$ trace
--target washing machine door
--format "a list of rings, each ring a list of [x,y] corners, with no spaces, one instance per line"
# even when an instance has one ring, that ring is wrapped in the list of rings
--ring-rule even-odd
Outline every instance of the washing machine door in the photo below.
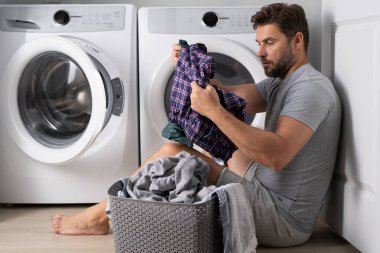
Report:
[[[10,134],[19,147],[32,158],[45,163],[55,164],[66,163],[81,156],[91,145],[102,129],[107,117],[106,94],[102,78],[94,62],[89,55],[74,43],[67,39],[59,37],[46,37],[28,41],[19,48],[11,58],[4,74],[2,82],[2,106],[3,114],[2,123],[6,124]]]
[[[208,55],[213,56],[216,64],[216,69],[215,78],[225,85],[232,85],[248,83],[257,83],[266,78],[265,72],[259,59],[253,52],[237,42],[228,39],[220,38],[199,38],[199,39],[188,41],[189,44],[198,43],[203,43],[207,46]],[[144,101],[149,119],[152,119],[152,124],[159,135],[167,122],[169,112],[171,88],[174,80],[174,69],[170,54],[161,64],[154,74],[150,89],[146,89],[149,94],[145,95],[146,100]],[[265,113],[258,113],[253,115],[247,115],[246,121],[253,126],[264,129],[265,120]]]

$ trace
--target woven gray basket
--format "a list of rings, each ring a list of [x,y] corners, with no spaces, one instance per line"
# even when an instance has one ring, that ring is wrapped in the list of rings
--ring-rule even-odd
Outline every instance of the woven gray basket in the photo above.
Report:
[[[118,181],[109,189],[108,193],[110,198],[112,215],[113,236],[116,253],[149,253],[153,252],[162,253],[192,253],[215,253],[222,252],[223,248],[222,239],[222,232],[218,220],[219,215],[218,202],[216,196],[207,202],[196,204],[181,204],[147,201],[116,197],[117,193],[123,186],[122,182]]]

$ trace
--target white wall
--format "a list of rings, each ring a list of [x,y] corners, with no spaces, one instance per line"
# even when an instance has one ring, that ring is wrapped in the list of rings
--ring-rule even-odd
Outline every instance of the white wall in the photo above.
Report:
[[[336,231],[342,235],[362,252],[375,253],[380,252],[379,236],[380,220],[378,216],[380,212],[380,175],[379,171],[380,137],[379,131],[380,103],[380,3],[375,0],[350,1],[344,0],[322,0],[322,51],[321,60],[322,72],[331,77],[340,96],[343,106],[343,121],[339,155],[329,197],[325,207],[325,219]]]

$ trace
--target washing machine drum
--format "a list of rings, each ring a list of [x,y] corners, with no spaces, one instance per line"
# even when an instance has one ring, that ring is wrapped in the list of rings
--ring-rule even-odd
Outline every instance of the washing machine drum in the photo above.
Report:
[[[29,134],[40,143],[48,147],[55,148],[61,148],[69,146],[81,137],[88,125],[91,117],[92,107],[92,96],[89,82],[84,72],[81,68],[71,57],[59,52],[47,52],[37,56],[28,63],[22,73],[19,83],[17,94],[18,105],[21,118]],[[109,76],[107,72],[104,68],[95,58],[91,57],[98,69],[103,81],[106,94],[106,98],[107,110],[104,125],[107,123],[112,113],[112,108],[108,105],[113,105],[112,84]]]

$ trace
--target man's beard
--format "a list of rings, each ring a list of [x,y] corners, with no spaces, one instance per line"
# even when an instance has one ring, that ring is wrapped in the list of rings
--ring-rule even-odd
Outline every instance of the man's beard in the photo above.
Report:
[[[287,73],[291,67],[293,63],[293,54],[290,48],[290,45],[288,45],[288,46],[285,50],[280,58],[279,62],[271,69],[264,69],[265,73],[268,77],[275,77],[273,78],[281,77],[279,78],[286,76]],[[262,59],[263,62],[265,62],[265,59]],[[270,63],[274,63],[272,62],[270,61]]]

